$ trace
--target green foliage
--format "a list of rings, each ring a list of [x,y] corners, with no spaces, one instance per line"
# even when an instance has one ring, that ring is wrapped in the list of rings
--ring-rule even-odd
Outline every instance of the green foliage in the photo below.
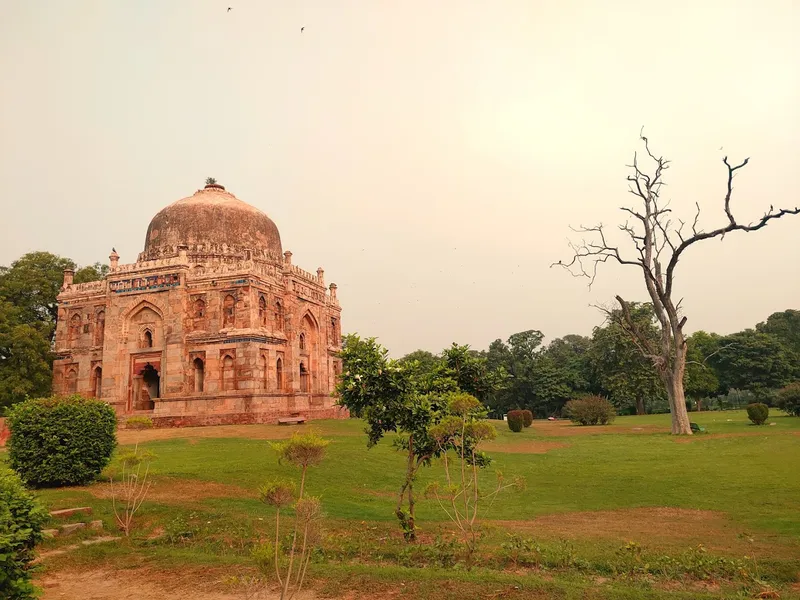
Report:
[[[763,425],[769,417],[769,410],[768,406],[762,403],[754,403],[748,405],[746,408],[748,417],[753,424],[758,425]]]
[[[493,370],[489,370],[487,359],[478,355],[467,345],[460,345],[453,343],[451,347],[445,350],[441,355],[445,365],[449,370],[450,375],[460,390],[474,396],[483,402],[493,397],[499,390],[503,389],[506,383],[507,375],[503,367]]]
[[[707,360],[717,371],[722,388],[726,390],[733,388],[752,391],[757,394],[767,394],[770,390],[782,387],[791,382],[797,372],[797,362],[790,350],[773,335],[748,329],[744,331],[732,334],[721,339],[719,351]]]
[[[75,264],[72,260],[46,252],[31,252],[14,261],[9,268],[3,268],[0,272],[0,296],[21,310],[21,322],[28,323],[41,322],[53,327],[56,320],[58,311],[56,298],[63,283],[63,273],[65,269],[75,269]]]
[[[797,356],[800,356],[800,310],[790,310],[792,309],[781,312],[776,312],[769,316],[766,322],[763,322],[756,325],[756,330],[761,333],[769,334],[774,336]]]
[[[125,422],[125,428],[128,429],[138,430],[149,429],[153,428],[154,424],[151,418],[144,416],[134,416],[128,418]]]
[[[513,432],[517,433],[522,431],[524,427],[524,421],[525,421],[522,410],[512,410],[507,413],[507,421],[509,429]]]
[[[789,414],[795,416],[800,416],[800,382],[795,382],[781,389],[777,394],[777,406]]]
[[[0,411],[30,397],[44,396],[50,393],[52,381],[52,354],[50,344],[52,325],[40,322],[26,323],[22,321],[23,311],[0,297]]]
[[[9,455],[11,467],[16,470],[27,484],[36,487],[55,487],[69,485],[83,485],[96,479],[107,464],[116,445],[116,416],[112,407],[103,401],[77,396],[57,397],[28,400],[15,406],[11,411],[8,422],[11,433],[9,441]]]
[[[487,356],[487,364],[496,369],[503,368],[509,375],[507,384],[486,402],[496,415],[515,408],[527,408],[543,414],[552,414],[560,410],[564,403],[575,395],[575,386],[585,386],[585,355],[581,336],[569,336],[554,346],[552,351],[540,349],[544,334],[537,330],[529,330],[510,335],[507,345],[498,339],[491,343]],[[569,357],[566,361],[558,362],[565,357]]]
[[[296,486],[294,482],[290,480],[272,480],[260,488],[259,493],[261,501],[268,505],[279,509],[289,507],[294,501]]]
[[[47,519],[46,512],[25,488],[16,474],[0,466],[0,597],[11,600],[26,600],[35,598],[37,594],[31,582],[31,563],[35,557],[34,546],[43,539],[42,528]]]
[[[715,334],[709,334],[703,331],[698,331],[687,338],[687,361],[684,379],[685,395],[692,398],[704,398],[712,396],[718,392],[720,385],[719,379],[715,371],[708,363],[708,359],[718,351],[721,337]]]
[[[614,406],[621,411],[629,411],[644,415],[647,401],[657,401],[666,396],[665,389],[651,361],[643,356],[623,322],[623,315],[620,309],[612,311],[606,326],[594,328],[589,356],[595,377],[601,390],[609,396]],[[629,303],[631,316],[638,330],[644,332],[654,342],[660,338],[651,304]]]
[[[522,412],[523,422],[524,427],[527,428],[531,426],[533,422],[533,413],[529,410],[526,409],[521,411]]]
[[[58,310],[57,297],[63,283],[63,270],[75,268],[75,263],[69,259],[46,252],[32,252],[22,256],[8,267],[0,267],[0,410],[32,397],[43,397],[51,393],[53,355],[51,351],[51,344],[54,338]],[[106,274],[109,267],[98,264],[77,270],[74,279],[76,283],[98,279]]]
[[[103,280],[109,272],[109,265],[98,263],[85,266],[76,270],[72,281],[77,284]]]
[[[606,399],[599,396],[587,396],[582,398],[569,401],[565,407],[565,413],[572,421],[581,425],[605,425],[611,423],[615,417],[615,410],[613,405]]]
[[[311,431],[303,434],[295,432],[290,439],[283,442],[271,443],[271,445],[277,453],[279,458],[279,463],[285,461],[291,464],[305,469],[311,466],[316,466],[324,459],[326,448],[330,442],[324,439],[314,432]]]

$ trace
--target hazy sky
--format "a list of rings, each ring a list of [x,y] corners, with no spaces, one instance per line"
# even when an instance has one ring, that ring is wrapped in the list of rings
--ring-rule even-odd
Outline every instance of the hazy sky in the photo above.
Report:
[[[309,271],[324,266],[327,280],[338,283],[345,330],[378,337],[396,356],[420,347],[437,352],[454,341],[484,348],[494,339],[527,329],[541,329],[549,339],[572,332],[586,334],[603,319],[591,303],[608,302],[616,292],[631,300],[646,298],[639,273],[607,265],[593,288],[548,265],[568,256],[569,224],[619,223],[618,207],[635,199],[626,193],[626,170],[643,124],[655,150],[673,160],[666,192],[676,212],[691,216],[695,200],[703,204],[703,225],[723,224],[724,156],[752,161],[737,179],[734,206],[742,221],[757,217],[769,206],[797,205],[800,156],[800,4],[795,0],[608,1],[464,0],[135,0],[0,0],[0,175],[2,212],[1,265],[30,250],[48,250],[85,263],[105,260],[114,245],[125,263],[135,261],[151,217],[164,206],[194,192],[211,175],[243,200],[265,211],[276,223],[295,263]],[[800,308],[800,217],[788,217],[760,232],[705,243],[687,253],[676,284],[692,329],[734,332],[785,308]]]

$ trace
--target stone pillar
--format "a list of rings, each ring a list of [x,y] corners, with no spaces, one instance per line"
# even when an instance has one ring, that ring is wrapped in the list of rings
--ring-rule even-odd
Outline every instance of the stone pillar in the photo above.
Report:
[[[329,287],[330,291],[330,297],[334,304],[336,303],[337,295],[337,286],[335,283],[331,283]]]
[[[112,272],[117,270],[118,266],[119,258],[118,254],[114,248],[112,248],[112,252],[109,256],[110,265],[110,269]]]
[[[284,252],[284,271],[289,271],[291,270],[292,260],[292,252],[288,250]]]
[[[63,284],[62,289],[66,289],[73,284],[74,273],[74,269],[65,269],[63,273]]]
[[[320,266],[317,270],[317,274],[320,285],[324,286],[325,285],[324,280],[324,271]]]

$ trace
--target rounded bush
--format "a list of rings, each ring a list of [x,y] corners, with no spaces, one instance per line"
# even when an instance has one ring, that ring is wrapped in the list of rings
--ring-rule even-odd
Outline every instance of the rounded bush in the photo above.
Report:
[[[756,425],[763,425],[766,421],[769,415],[769,409],[767,405],[762,403],[754,403],[748,405],[746,408],[749,420]]]
[[[11,411],[8,422],[11,433],[9,441],[9,453],[10,465],[28,485],[35,487],[52,487],[86,484],[96,479],[107,464],[116,445],[116,416],[112,407],[105,402],[76,395],[68,397],[55,397],[29,400],[16,405]]]
[[[135,416],[127,419],[125,423],[125,428],[128,429],[140,430],[153,428],[154,424],[151,418],[144,416]]]
[[[519,410],[512,410],[507,413],[507,420],[509,428],[513,432],[521,432],[524,426],[524,420],[523,411]]]
[[[30,564],[34,558],[34,546],[43,539],[42,528],[47,519],[47,513],[24,487],[19,477],[13,472],[0,466],[0,597],[15,600],[25,600],[37,598],[35,589],[31,582]]]
[[[787,413],[794,416],[800,416],[800,382],[795,382],[779,390],[776,397],[776,403],[778,407]]]
[[[564,411],[567,417],[574,422],[583,425],[604,425],[610,423],[614,420],[616,413],[613,405],[606,399],[599,396],[587,396],[582,398],[571,400],[565,405]]]
[[[523,422],[524,427],[527,428],[531,426],[533,421],[533,415],[532,411],[528,410],[522,410]]]

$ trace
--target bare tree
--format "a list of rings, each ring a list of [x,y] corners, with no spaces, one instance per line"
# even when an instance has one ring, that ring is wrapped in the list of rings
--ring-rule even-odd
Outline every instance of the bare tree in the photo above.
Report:
[[[628,177],[629,192],[637,198],[635,208],[621,207],[628,219],[617,228],[628,236],[635,252],[624,254],[608,240],[603,224],[572,230],[589,235],[578,244],[569,243],[574,255],[569,263],[557,262],[576,276],[587,277],[593,283],[600,264],[610,261],[640,269],[660,327],[660,339],[654,340],[638,327],[632,316],[631,305],[620,296],[615,297],[621,308],[620,322],[644,356],[652,361],[666,389],[672,418],[672,433],[691,435],[691,429],[685,405],[684,376],[686,365],[686,342],[684,331],[687,318],[682,313],[680,299],[675,303],[673,286],[676,268],[685,250],[699,242],[715,238],[722,238],[731,231],[757,231],[772,221],[787,215],[800,215],[800,208],[775,210],[773,206],[759,219],[748,224],[737,222],[731,207],[734,175],[749,163],[749,158],[733,166],[725,156],[723,162],[727,170],[727,189],[724,198],[724,212],[728,223],[707,232],[698,227],[701,209],[698,202],[692,223],[673,218],[669,203],[662,201],[663,174],[669,167],[669,161],[652,153],[647,137],[640,134],[646,153],[645,159],[654,165],[649,172],[644,171],[635,153]]]

